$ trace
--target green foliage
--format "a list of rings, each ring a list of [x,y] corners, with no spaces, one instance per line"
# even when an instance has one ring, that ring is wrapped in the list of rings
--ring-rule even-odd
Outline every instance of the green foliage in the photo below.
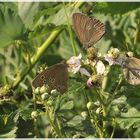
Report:
[[[0,5],[0,27],[1,25],[0,34],[0,45],[1,47],[5,47],[9,45],[12,45],[15,41],[16,40],[21,40],[25,38],[24,32],[25,34],[25,28],[19,16],[10,9],[8,9],[5,5],[5,7],[2,5]]]
[[[128,51],[132,51],[135,57],[140,58],[140,41],[139,37],[140,33],[140,4],[135,2],[127,3],[123,2],[119,3],[113,2],[101,2],[96,4],[92,2],[82,3],[59,3],[55,2],[43,3],[39,2],[33,3],[32,2],[26,3],[22,2],[18,3],[14,2],[10,3],[4,2],[0,4],[0,76],[1,74],[0,83],[0,138],[19,138],[24,137],[31,138],[35,137],[42,138],[46,137],[51,138],[83,138],[92,137],[99,138],[103,137],[108,138],[117,137],[118,134],[123,134],[119,137],[139,137],[140,133],[140,106],[139,95],[140,85],[131,85],[124,79],[123,74],[122,67],[115,65],[111,66],[104,60],[104,56],[110,48],[117,48],[121,51],[121,55],[125,55]],[[55,96],[49,91],[46,92],[47,97],[42,100],[36,96],[41,96],[42,93],[36,94],[31,84],[40,66],[44,67],[52,65],[68,59],[73,56],[80,53],[82,54],[82,60],[81,67],[89,71],[91,75],[97,74],[96,70],[96,66],[85,64],[86,54],[73,29],[72,18],[73,13],[77,12],[86,11],[85,14],[89,14],[91,9],[93,10],[93,15],[100,20],[106,25],[106,32],[104,36],[95,46],[102,55],[94,61],[102,60],[106,68],[103,78],[99,84],[95,82],[91,83],[95,86],[91,89],[87,87],[87,81],[89,77],[83,75],[79,73],[73,74],[69,72],[68,89],[66,93],[62,94],[58,92]],[[92,102],[92,107],[87,107],[88,102]]]
[[[97,4],[96,8],[95,6],[93,10],[96,12],[102,13],[104,14],[117,15],[121,15],[126,14],[133,11],[134,10],[136,10],[140,8],[140,4],[138,2],[134,3],[128,2],[118,2],[117,4],[114,2],[105,2],[103,3],[97,3]]]

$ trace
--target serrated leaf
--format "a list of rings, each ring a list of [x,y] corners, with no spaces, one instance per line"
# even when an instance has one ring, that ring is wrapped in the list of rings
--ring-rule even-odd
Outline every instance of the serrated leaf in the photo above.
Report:
[[[12,44],[16,40],[22,40],[24,38],[24,34],[25,30],[24,26],[20,18],[19,17],[19,16],[9,9],[5,7],[2,7],[1,5],[0,12],[0,28],[1,26],[0,31],[0,47],[7,47],[7,46]]]
[[[63,104],[61,104],[60,109],[61,110],[71,110],[74,106],[74,105],[73,101],[69,101]]]
[[[8,115],[5,115],[7,116],[6,123],[5,125],[5,117],[4,119],[5,116],[3,116],[0,120],[0,137],[3,138],[10,138],[14,137],[12,138],[16,137],[16,133],[15,135],[17,129],[17,125],[18,121],[15,122],[14,117],[15,119],[15,115],[17,118],[17,111],[14,112]]]

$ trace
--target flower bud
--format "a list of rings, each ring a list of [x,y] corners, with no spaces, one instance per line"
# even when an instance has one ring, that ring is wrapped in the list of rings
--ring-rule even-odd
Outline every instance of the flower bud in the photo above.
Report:
[[[41,95],[42,100],[45,100],[49,98],[49,95],[46,91],[45,93]]]
[[[92,110],[94,107],[94,103],[92,102],[88,102],[87,104],[87,108],[90,110]]]
[[[95,107],[96,106],[100,106],[100,102],[99,101],[95,101],[97,102],[94,102]]]
[[[31,116],[34,120],[35,119],[38,117],[38,112],[36,111],[32,111]]]
[[[101,82],[102,82],[103,76],[99,74],[94,74],[96,75],[92,75],[89,79],[88,78],[87,85],[89,88],[93,88],[94,86],[98,86],[96,87],[100,86]]]
[[[55,96],[59,95],[59,92],[55,89],[53,90],[51,90],[51,95],[55,97]]]
[[[94,120],[92,119],[90,119],[91,123],[94,123]]]
[[[108,52],[108,56],[114,58],[114,59],[118,57],[119,57],[120,53],[119,49],[115,48],[111,48]]]
[[[74,134],[72,138],[79,138],[80,136],[80,134],[75,134],[75,136]]]
[[[100,114],[101,110],[100,106],[99,108],[97,108],[95,112],[98,114]]]
[[[92,60],[96,58],[98,54],[98,49],[93,47],[91,47],[87,49],[87,58],[90,60]]]
[[[88,117],[88,115],[86,111],[82,111],[84,112],[81,112],[81,116],[85,119],[84,120]]]
[[[34,92],[37,96],[40,92],[40,87],[39,87],[35,88],[35,90]]]
[[[46,92],[47,90],[47,88],[44,84],[40,89],[40,93],[42,94]]]
[[[133,52],[129,51],[130,52],[127,52],[128,57],[133,57]]]

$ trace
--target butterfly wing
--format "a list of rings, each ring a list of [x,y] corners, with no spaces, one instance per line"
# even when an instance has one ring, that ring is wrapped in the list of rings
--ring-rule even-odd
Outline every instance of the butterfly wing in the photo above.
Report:
[[[88,19],[89,21],[89,18],[84,15],[80,13],[74,13],[72,18],[73,20],[74,29],[81,43],[83,44],[87,43],[85,35],[85,27]]]
[[[100,40],[103,35],[105,32],[105,25],[98,20],[94,18],[93,19],[86,16],[80,13],[76,13],[74,14],[73,15],[73,22],[75,31],[79,39],[82,44],[88,47],[93,45],[94,44],[99,40]]]
[[[66,92],[68,87],[67,86],[68,76],[67,65],[65,64],[57,64],[55,65],[54,65],[45,70],[36,76],[32,83],[33,87],[38,88],[36,87],[41,87],[45,84],[46,84],[50,87],[51,91],[53,89],[58,89],[56,90],[62,93]]]
[[[133,85],[135,85],[140,84],[140,59],[133,57],[131,57],[127,59],[125,63],[125,67],[123,71],[125,79],[129,82],[127,83],[129,83]]]
[[[124,76],[128,83],[133,85],[137,85],[140,84],[140,75],[137,75],[134,71],[130,71],[130,70],[126,68],[124,69],[123,70]]]
[[[133,57],[131,57],[127,59],[125,64],[125,68],[126,67],[130,69],[136,70],[140,70],[140,59]]]

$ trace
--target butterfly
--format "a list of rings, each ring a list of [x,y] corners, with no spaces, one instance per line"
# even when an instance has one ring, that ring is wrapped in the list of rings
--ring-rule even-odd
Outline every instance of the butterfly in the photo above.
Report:
[[[128,81],[129,84],[136,85],[140,84],[140,59],[133,57],[127,57],[123,58],[119,58],[115,60],[115,64],[116,64],[120,65],[123,69],[124,78]]]
[[[80,41],[83,45],[84,48],[86,49],[90,47],[95,44],[95,43],[101,39],[105,32],[105,25],[100,21],[94,18],[91,18],[81,13],[74,13],[72,17],[74,28],[75,31]]]
[[[32,82],[32,84],[34,88],[41,87],[45,84],[47,84],[49,86],[50,90],[55,89],[59,92],[62,93],[66,92],[68,87],[67,88],[68,74],[67,65],[62,63],[57,63],[59,64],[56,64],[52,66],[51,66],[47,69],[46,69],[42,72],[38,74]]]
[[[123,73],[125,78],[128,82],[129,83],[133,85],[137,85],[140,84],[140,59],[133,57],[132,57],[125,59],[125,60],[122,67],[123,67]]]

